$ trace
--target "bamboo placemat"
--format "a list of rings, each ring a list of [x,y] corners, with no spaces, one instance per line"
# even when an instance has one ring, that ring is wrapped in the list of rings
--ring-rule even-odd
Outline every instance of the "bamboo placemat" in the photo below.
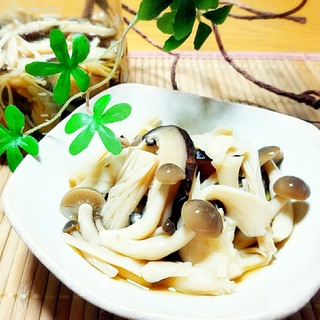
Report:
[[[56,319],[60,320],[71,319],[81,320],[108,319],[120,320],[124,319],[98,308],[83,299],[69,289],[44,267],[28,249],[11,227],[3,211],[2,202],[0,202],[0,319],[17,319],[43,320]],[[234,102],[240,102],[270,109],[309,121],[320,127],[320,111],[315,111],[309,107],[275,95],[257,87],[250,83],[237,73],[217,54],[207,53],[195,55],[184,51],[178,63],[176,77],[179,90]],[[234,59],[243,68],[259,79],[283,89],[299,93],[306,90],[320,88],[320,55],[277,55],[235,54]],[[163,54],[135,52],[131,52],[129,57],[130,67],[130,81],[167,88],[171,88],[170,76],[172,60],[170,56]],[[286,320],[315,320],[320,319],[320,292],[318,292],[307,305]],[[10,176],[9,170],[2,161],[0,165],[0,194]]]

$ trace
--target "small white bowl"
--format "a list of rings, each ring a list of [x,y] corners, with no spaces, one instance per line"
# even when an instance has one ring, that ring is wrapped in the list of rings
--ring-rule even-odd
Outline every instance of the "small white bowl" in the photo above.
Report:
[[[291,237],[279,251],[276,259],[272,264],[245,277],[236,287],[236,293],[220,296],[194,296],[163,291],[146,290],[126,282],[110,279],[92,267],[63,242],[61,234],[65,219],[59,211],[59,204],[62,197],[69,188],[68,179],[76,170],[93,161],[101,154],[103,147],[98,139],[94,139],[93,144],[84,152],[77,156],[71,156],[67,151],[73,136],[64,134],[65,120],[52,130],[40,143],[40,155],[36,158],[27,156],[10,179],[3,194],[3,203],[5,211],[13,227],[30,249],[46,267],[73,291],[99,307],[126,318],[137,319],[229,319],[255,319],[279,319],[295,312],[311,299],[320,286],[320,217],[319,206],[320,184],[320,131],[313,126],[294,118],[254,107],[220,101],[189,94],[136,84],[124,84],[107,90],[112,96],[112,103],[127,102],[133,107],[132,115],[123,122],[112,124],[112,129],[118,134],[131,134],[153,116],[158,116],[166,124],[175,124],[187,130],[192,134],[208,131],[219,125],[232,127],[240,138],[257,147],[276,145],[282,148],[285,156],[282,166],[283,173],[295,175],[303,179],[311,186],[311,196],[301,208],[299,221],[295,226]]]

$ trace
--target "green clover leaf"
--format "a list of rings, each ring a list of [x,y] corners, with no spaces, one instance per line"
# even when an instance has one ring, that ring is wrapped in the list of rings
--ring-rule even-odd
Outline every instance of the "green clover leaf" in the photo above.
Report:
[[[58,29],[53,29],[50,33],[50,45],[58,61],[59,62],[42,62],[36,61],[26,65],[25,68],[26,72],[34,76],[49,76],[60,73],[57,81],[54,87],[53,94],[54,101],[59,104],[65,103],[69,96],[71,87],[71,76],[73,77],[80,91],[85,92],[89,88],[90,80],[89,75],[78,65],[87,58],[90,50],[90,46],[87,38],[83,34],[79,34],[73,37],[72,44],[72,54],[70,58],[65,37],[62,31]]]
[[[106,149],[110,152],[116,155],[120,153],[122,149],[122,146],[119,139],[111,129],[106,126],[106,124],[117,122],[125,119],[131,114],[131,107],[129,104],[123,103],[116,104],[104,111],[111,100],[111,94],[106,94],[98,99],[93,106],[93,114],[91,115],[84,113],[77,113],[73,114],[66,124],[65,131],[67,134],[71,134],[82,128],[83,129],[70,144],[69,149],[70,154],[76,155],[86,149],[94,136],[96,132],[97,132]]]
[[[5,117],[8,128],[6,128],[0,123],[0,156],[6,152],[7,159],[9,168],[13,172],[23,160],[23,155],[20,149],[33,156],[37,155],[39,151],[38,141],[34,138],[32,136],[24,135],[23,131],[25,124],[25,119],[23,114],[17,107],[13,105],[9,105],[5,110]]]

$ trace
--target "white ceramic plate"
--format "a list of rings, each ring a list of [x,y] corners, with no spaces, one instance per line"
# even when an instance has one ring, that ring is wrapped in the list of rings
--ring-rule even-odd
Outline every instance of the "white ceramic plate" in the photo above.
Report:
[[[145,319],[272,319],[282,318],[300,309],[314,294],[320,286],[320,214],[319,210],[320,180],[320,133],[318,129],[297,119],[253,107],[218,101],[198,96],[135,84],[126,84],[111,88],[107,92],[112,93],[112,103],[123,102],[130,103],[133,109],[132,116],[123,122],[114,124],[113,129],[119,134],[130,134],[153,116],[159,116],[165,124],[176,124],[188,130],[191,134],[204,132],[220,125],[232,126],[241,139],[247,141],[254,146],[278,145],[284,150],[285,158],[282,167],[283,173],[296,175],[302,178],[310,185],[312,193],[305,206],[299,207],[302,211],[300,221],[296,224],[291,238],[279,252],[274,263],[246,277],[237,287],[235,293],[223,296],[194,296],[156,291],[149,291],[121,281],[111,280],[92,267],[68,247],[61,239],[61,230],[66,221],[59,211],[59,204],[62,197],[68,189],[68,179],[72,173],[97,157],[103,148],[97,138],[85,153],[77,156],[68,155],[68,147],[73,137],[64,133],[64,121],[60,124],[41,141],[39,158],[27,157],[12,176],[3,194],[3,203],[6,214],[16,231],[31,250],[47,268],[76,293],[99,307],[126,318]]]

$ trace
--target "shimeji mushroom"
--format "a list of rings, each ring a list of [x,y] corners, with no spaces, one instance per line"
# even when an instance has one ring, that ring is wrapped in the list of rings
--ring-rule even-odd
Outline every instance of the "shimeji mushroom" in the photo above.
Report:
[[[75,188],[68,191],[62,199],[60,205],[60,210],[68,219],[73,220],[77,220],[80,226],[81,232],[83,238],[90,242],[98,244],[99,242],[99,234],[93,221],[94,214],[100,213],[102,207],[105,203],[105,199],[100,193],[93,189],[87,188]]]
[[[310,193],[310,189],[308,185],[301,179],[297,177],[293,176],[282,176],[273,184],[273,189],[276,194],[269,202],[272,206],[275,213],[279,212],[280,210],[288,201],[293,200],[304,201],[309,197]]]
[[[115,227],[106,225],[107,229],[100,232],[103,237],[113,237],[119,239],[143,239],[152,234],[159,223],[160,219],[165,233],[172,234],[175,232],[175,226],[170,220],[175,196],[179,191],[180,186],[186,193],[190,189],[195,169],[196,169],[195,152],[193,143],[188,134],[181,128],[174,126],[160,126],[148,132],[142,137],[142,141],[139,145],[140,148],[153,148],[159,160],[158,166],[155,173],[155,177],[148,192],[148,198],[145,208],[142,213],[141,219],[138,219],[136,223],[126,226],[119,226]],[[110,214],[108,208],[110,194],[107,203],[103,210],[106,211],[105,220],[110,220]],[[143,163],[145,168],[145,157]]]
[[[70,220],[78,220],[78,215],[79,207],[83,204],[89,204],[92,208],[93,213],[99,213],[105,203],[105,199],[99,192],[94,189],[83,187],[77,187],[79,188],[74,188],[67,192],[62,199],[60,203],[60,210],[65,217]]]
[[[283,175],[275,161],[279,161],[280,158],[283,158],[283,155],[279,147],[271,146],[269,147],[265,147],[259,150],[260,162],[263,167],[264,172],[267,174],[269,182],[268,190],[270,198],[274,197],[275,193],[273,190],[273,184]],[[294,216],[293,207],[291,201],[287,201],[281,209],[276,213],[271,225],[272,233],[272,237],[275,242],[279,242],[287,238],[291,233],[293,229],[293,220]]]
[[[181,214],[184,221],[188,227],[196,233],[199,234],[214,238],[219,236],[221,234],[223,227],[223,223],[221,215],[218,210],[217,207],[207,201],[199,199],[193,199],[189,200],[183,204]]]
[[[278,242],[283,240],[289,236],[293,227],[293,210],[291,200],[298,200],[302,201],[307,199],[310,194],[310,188],[302,179],[292,176],[283,176],[276,162],[282,161],[283,157],[283,154],[279,147],[271,146],[273,147],[266,147],[259,151],[261,155],[261,162],[269,180],[270,205],[272,206],[274,213],[274,218],[271,226],[272,228],[274,241]]]
[[[159,157],[159,165],[156,174],[156,179],[162,183],[174,186],[172,191],[169,195],[176,194],[175,198],[171,197],[168,201],[166,209],[162,217],[162,225],[163,231],[170,235],[175,232],[176,224],[180,216],[180,208],[183,203],[188,197],[197,166],[196,159],[196,153],[193,141],[187,132],[183,129],[174,125],[167,125],[158,127],[150,131],[143,136],[143,139],[148,147],[154,147]]]
[[[185,171],[187,152],[187,148],[185,139],[180,128],[172,125],[168,126],[160,126],[150,131],[143,136],[143,139],[148,146],[154,146],[159,157],[159,164],[156,172],[156,176],[159,181],[166,184],[175,184],[185,178]]]
[[[170,185],[165,185],[157,181],[153,181],[150,188],[148,192],[148,197],[147,202],[142,214],[141,218],[134,223],[125,227],[117,229],[105,229],[100,231],[100,237],[112,237],[116,242],[118,238],[119,239],[133,239],[137,240],[146,238],[153,233],[159,222],[162,214],[165,209],[166,201],[168,197],[171,187]]]

